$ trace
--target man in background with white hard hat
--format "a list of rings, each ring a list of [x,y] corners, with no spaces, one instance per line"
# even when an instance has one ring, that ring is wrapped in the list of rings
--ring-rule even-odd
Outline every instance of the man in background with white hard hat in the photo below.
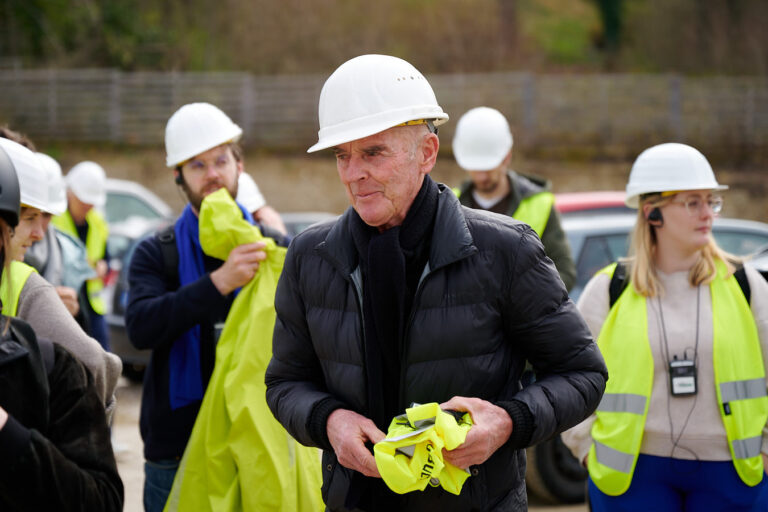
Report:
[[[207,386],[214,368],[216,343],[237,291],[255,276],[261,261],[265,259],[264,242],[245,244],[233,249],[225,261],[205,255],[200,246],[198,217],[203,198],[224,187],[233,198],[237,196],[239,175],[243,172],[242,151],[237,143],[243,132],[224,112],[209,103],[193,103],[182,106],[169,119],[165,131],[166,163],[172,170],[175,182],[187,197],[188,204],[174,225],[141,242],[131,260],[129,272],[129,297],[126,312],[126,324],[130,340],[138,349],[152,349],[152,354],[145,376],[142,398],[140,429],[144,443],[145,469],[144,506],[150,512],[163,510],[182,455],[189,439]],[[285,246],[288,241],[281,234],[260,226],[263,233]],[[245,219],[255,222],[246,208],[238,204]]]
[[[266,374],[267,401],[278,420],[300,443],[323,448],[323,494],[328,510],[526,510],[524,449],[578,423],[596,408],[605,385],[606,371],[601,355],[537,237],[528,226],[505,216],[462,207],[450,189],[429,178],[440,148],[435,126],[448,120],[424,75],[403,59],[381,55],[364,55],[343,63],[326,81],[319,99],[319,140],[309,151],[332,148],[351,206],[339,219],[314,226],[296,236],[289,249],[275,300],[277,314],[273,342],[273,356]],[[461,446],[441,453],[445,461],[470,473],[458,496],[427,484],[418,470],[412,477],[426,485],[425,490],[396,495],[383,480],[370,446],[384,439],[388,424],[412,404],[438,402],[442,409],[469,412],[473,424]],[[520,379],[527,360],[537,372],[536,382],[521,390]]]
[[[569,243],[561,226],[559,214],[554,205],[554,195],[550,192],[551,183],[541,178],[519,174],[509,168],[512,156],[513,139],[507,119],[498,110],[486,107],[477,107],[466,112],[458,122],[452,145],[454,156],[459,166],[469,173],[470,178],[456,191],[460,201],[464,206],[481,209],[510,216],[528,224],[539,235],[547,254],[553,261],[567,289],[572,287],[576,279],[576,269],[571,254]]]
[[[88,299],[85,303],[85,313],[88,321],[87,332],[99,342],[105,350],[109,350],[108,329],[104,318],[105,304],[101,294],[104,284],[104,280],[109,270],[108,264],[109,256],[107,249],[107,241],[109,234],[108,224],[103,216],[96,208],[103,207],[106,202],[106,175],[104,170],[99,164],[89,161],[83,161],[74,166],[68,173],[65,179],[67,186],[67,211],[54,217],[52,222],[57,229],[80,240],[85,245],[88,262],[97,275],[85,282],[85,293]]]

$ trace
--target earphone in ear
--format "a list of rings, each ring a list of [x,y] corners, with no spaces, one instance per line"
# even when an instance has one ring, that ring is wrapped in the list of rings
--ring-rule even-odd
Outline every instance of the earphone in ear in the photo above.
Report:
[[[660,210],[657,206],[649,213],[647,219],[648,221],[663,222],[663,218]]]
[[[183,183],[183,178],[180,171],[175,172],[175,176],[174,180],[177,185],[182,185]]]

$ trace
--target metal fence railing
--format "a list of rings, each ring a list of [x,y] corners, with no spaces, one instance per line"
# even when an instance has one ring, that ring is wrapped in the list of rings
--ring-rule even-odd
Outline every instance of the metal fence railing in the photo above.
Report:
[[[455,121],[465,110],[482,104],[501,109],[512,123],[516,146],[541,153],[553,149],[587,150],[600,153],[617,147],[632,152],[659,141],[675,140],[707,148],[768,154],[768,80],[761,77],[685,77],[678,75],[609,74],[570,75],[542,75],[523,72],[437,75],[428,76],[439,102]],[[314,75],[264,76],[234,72],[211,73],[177,72],[123,72],[109,69],[31,70],[13,69],[0,70],[0,121],[39,139],[71,141],[102,141],[122,144],[161,145],[166,120],[177,107],[190,101],[208,101],[220,107],[244,128],[244,145],[301,150],[315,142],[317,126],[317,101],[325,76]],[[451,141],[455,122],[441,127],[441,139]]]

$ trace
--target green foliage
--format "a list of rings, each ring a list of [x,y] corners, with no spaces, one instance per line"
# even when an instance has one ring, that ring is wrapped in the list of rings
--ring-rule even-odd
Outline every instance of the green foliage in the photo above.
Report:
[[[764,74],[768,68],[768,30],[768,3],[764,0],[380,0],[368,3],[361,0],[145,0],[0,0],[0,62],[7,57],[19,59],[27,66],[85,67],[112,67],[129,70],[239,70],[260,74],[325,73],[350,57],[363,53],[389,53],[408,59],[426,73],[504,71],[519,69],[546,70],[568,68],[584,69],[651,70],[716,73]]]

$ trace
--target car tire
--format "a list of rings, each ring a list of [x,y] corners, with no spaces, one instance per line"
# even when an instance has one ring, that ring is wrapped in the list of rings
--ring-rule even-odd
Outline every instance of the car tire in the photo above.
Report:
[[[587,471],[571,454],[558,435],[554,438],[527,449],[527,462],[526,481],[529,492],[535,495],[540,499],[552,504],[563,503],[584,503],[585,497]]]
[[[142,364],[124,363],[122,372],[124,376],[128,379],[133,382],[142,383],[143,381],[146,366]]]

